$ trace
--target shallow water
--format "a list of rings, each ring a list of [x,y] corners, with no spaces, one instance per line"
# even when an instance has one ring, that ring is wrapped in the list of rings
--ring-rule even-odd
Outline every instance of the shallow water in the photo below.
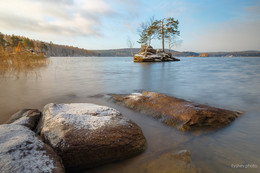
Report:
[[[164,153],[180,149],[190,150],[193,163],[203,172],[260,172],[260,150],[259,146],[260,140],[259,136],[260,110],[260,58],[181,58],[181,62],[149,63],[133,63],[131,58],[80,57],[74,58],[58,57],[51,59],[52,63],[47,68],[43,68],[30,74],[26,78],[22,76],[18,79],[9,77],[0,80],[0,122],[4,122],[13,113],[19,109],[28,108],[41,108],[46,104],[52,102],[64,103],[73,102],[89,102],[114,107],[141,126],[148,143],[147,149],[143,154],[128,160],[102,166],[88,171],[89,172],[145,172],[148,164]],[[242,111],[244,114],[230,125],[215,132],[199,134],[184,133],[160,123],[149,117],[117,105],[100,96],[111,93],[133,93],[141,90],[150,90],[200,103],[227,109]],[[245,165],[249,164],[255,168],[231,168],[232,164]]]

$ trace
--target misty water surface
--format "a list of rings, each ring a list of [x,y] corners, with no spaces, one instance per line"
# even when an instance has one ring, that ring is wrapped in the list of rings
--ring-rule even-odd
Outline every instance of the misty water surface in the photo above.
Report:
[[[0,121],[3,122],[13,113],[20,109],[27,108],[35,108],[42,109],[45,104],[52,102],[64,103],[75,102],[90,102],[110,106],[115,108],[134,121],[142,128],[148,143],[148,148],[144,153],[134,158],[124,161],[110,164],[90,170],[90,172],[144,172],[147,165],[163,153],[178,149],[186,149],[190,151],[194,164],[203,171],[210,172],[257,172],[260,168],[259,134],[260,112],[260,58],[181,58],[181,62],[149,63],[133,63],[132,58],[116,57],[57,57],[51,58],[51,64],[46,68],[39,69],[25,77],[16,78],[8,77],[0,79]],[[215,132],[200,135],[181,132],[158,122],[152,118],[117,105],[116,105],[102,96],[112,93],[129,93],[141,91],[142,90],[149,90],[158,92],[196,102],[227,109],[236,110],[244,112],[243,116],[236,120],[230,125]],[[231,168],[231,164],[257,164],[258,168],[237,169]]]

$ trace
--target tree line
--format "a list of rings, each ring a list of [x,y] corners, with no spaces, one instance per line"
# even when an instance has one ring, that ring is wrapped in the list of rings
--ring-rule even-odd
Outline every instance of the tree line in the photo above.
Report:
[[[0,31],[0,50],[4,51],[8,53],[25,52],[43,53],[47,56],[94,56],[96,53],[93,51],[80,48],[71,46],[54,44],[55,43],[49,42],[49,43],[37,40],[35,40],[25,37],[21,36],[2,34]]]
[[[41,41],[32,40],[26,37],[21,36],[9,35],[5,35],[1,33],[0,34],[0,47],[3,51],[7,51],[9,53],[15,52],[30,51],[43,52],[47,50],[47,44]]]

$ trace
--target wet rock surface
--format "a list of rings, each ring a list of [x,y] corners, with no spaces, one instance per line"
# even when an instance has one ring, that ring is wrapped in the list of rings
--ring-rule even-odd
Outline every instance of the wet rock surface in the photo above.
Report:
[[[108,107],[85,103],[76,103],[72,104],[49,104],[44,107],[42,119],[38,127],[41,136],[46,143],[50,144],[62,159],[67,171],[71,172],[81,170],[114,161],[128,158],[141,152],[145,149],[146,141],[140,127],[132,121],[122,116],[121,113],[114,109]]]
[[[41,112],[39,110],[35,109],[23,109],[12,115],[8,121],[7,120],[6,124],[11,124],[22,125],[27,127],[33,130],[35,129],[39,120],[41,116]]]
[[[25,172],[44,172],[61,173],[65,172],[60,158],[58,156],[53,150],[53,149],[45,144],[37,137],[35,133],[26,127],[19,125],[9,124],[0,125],[0,172],[10,173]]]
[[[146,91],[142,93],[134,93],[130,95],[111,95],[116,102],[124,105],[134,110],[145,112],[146,114],[150,115],[164,123],[170,126],[176,127],[181,130],[186,131],[191,130],[202,129],[213,130],[227,125],[237,118],[241,113],[233,111],[222,109],[200,104],[193,103],[182,99],[171,97],[162,94]]]
[[[168,52],[162,52],[158,50],[153,49],[152,46],[142,45],[141,44],[141,48],[138,53],[134,55],[134,62],[156,62],[173,61],[180,61],[180,60],[172,56],[172,54]]]

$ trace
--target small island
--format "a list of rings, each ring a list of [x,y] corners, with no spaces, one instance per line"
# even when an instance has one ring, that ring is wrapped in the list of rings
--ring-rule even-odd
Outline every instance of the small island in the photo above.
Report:
[[[179,21],[174,19],[175,18],[164,18],[160,20],[156,20],[152,17],[149,22],[145,23],[142,23],[139,29],[139,34],[140,38],[138,42],[138,43],[142,44],[140,49],[138,53],[134,55],[134,62],[154,62],[175,61],[179,61],[179,59],[173,57],[171,53],[169,52],[165,52],[164,44],[164,40],[167,39],[169,44],[169,50],[170,52],[172,46],[172,42],[180,33],[180,31],[178,31],[178,27]],[[162,41],[162,50],[157,49],[157,50],[153,49],[151,45],[151,41],[155,38],[156,38]]]
[[[163,51],[153,49],[152,46],[150,46],[142,45],[141,48],[138,53],[134,55],[134,62],[156,62],[173,61],[180,61],[180,60],[172,56],[173,55],[169,52],[161,52]]]

